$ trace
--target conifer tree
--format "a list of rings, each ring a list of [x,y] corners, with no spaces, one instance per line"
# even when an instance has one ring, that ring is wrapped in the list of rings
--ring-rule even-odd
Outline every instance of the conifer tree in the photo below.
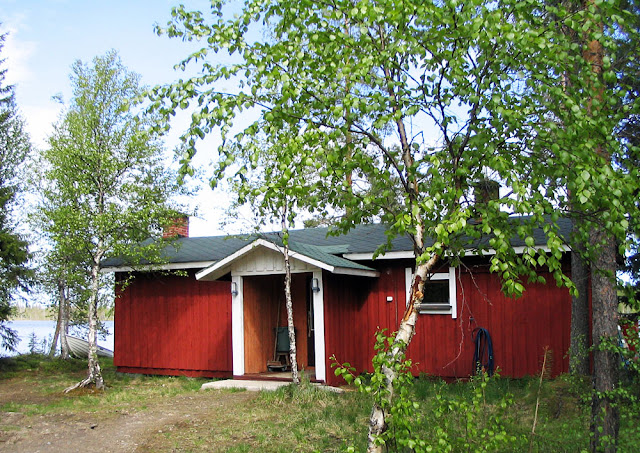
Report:
[[[5,324],[14,309],[13,305],[18,292],[28,290],[33,274],[29,266],[31,255],[28,242],[19,231],[16,209],[22,189],[24,163],[31,150],[30,142],[16,105],[14,87],[6,84],[7,67],[3,67],[6,61],[0,58],[0,346],[10,350],[15,347],[17,340],[16,333]],[[0,36],[0,56],[2,53],[6,33]]]

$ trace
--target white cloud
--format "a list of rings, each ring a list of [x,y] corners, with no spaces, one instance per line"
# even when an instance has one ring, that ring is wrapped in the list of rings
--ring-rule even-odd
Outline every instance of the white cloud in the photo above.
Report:
[[[30,105],[24,105],[20,106],[21,115],[27,124],[27,130],[30,134],[31,142],[35,147],[42,149],[46,147],[46,139],[53,131],[53,124],[57,121],[59,113],[59,106],[54,105],[52,101],[51,107]]]
[[[8,84],[18,84],[32,80],[34,76],[29,64],[29,59],[34,53],[37,46],[35,42],[23,40],[20,39],[20,31],[26,27],[24,24],[25,16],[22,14],[14,14],[3,21],[0,31],[7,34],[2,52],[2,56],[5,60],[5,66],[8,70],[6,80]]]

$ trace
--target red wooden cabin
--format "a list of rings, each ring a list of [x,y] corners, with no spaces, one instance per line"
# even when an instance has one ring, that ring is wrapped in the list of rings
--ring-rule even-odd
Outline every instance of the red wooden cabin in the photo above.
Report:
[[[161,270],[186,270],[186,275],[178,276],[152,270],[135,273],[133,281],[121,291],[115,305],[115,366],[122,372],[219,377],[255,376],[265,372],[274,355],[274,327],[286,326],[283,282],[284,264],[277,240],[252,237],[227,239],[223,237],[195,238],[177,238],[177,247],[169,246],[170,261]],[[342,384],[331,369],[332,355],[340,362],[349,362],[360,371],[371,370],[375,332],[382,327],[390,332],[396,329],[405,308],[413,263],[411,242],[406,238],[397,238],[388,253],[373,260],[373,253],[386,239],[382,225],[362,225],[343,236],[328,236],[326,227],[292,231],[290,238],[293,279],[292,289],[299,363],[315,380],[334,385]],[[407,354],[414,364],[414,372],[449,378],[467,378],[473,371],[473,332],[476,327],[486,328],[492,337],[495,363],[503,376],[520,377],[539,373],[543,355],[549,350],[554,376],[568,370],[571,298],[567,289],[556,287],[551,276],[546,276],[547,284],[528,284],[521,299],[506,298],[502,293],[499,277],[488,270],[488,257],[466,258],[464,267],[455,269],[444,264],[428,285],[416,333]],[[114,260],[104,264],[104,271],[116,271],[118,279],[133,271]]]

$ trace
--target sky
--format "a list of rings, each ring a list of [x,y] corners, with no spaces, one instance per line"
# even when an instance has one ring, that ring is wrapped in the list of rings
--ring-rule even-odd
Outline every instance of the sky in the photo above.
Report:
[[[8,69],[7,82],[15,85],[17,104],[25,121],[33,143],[38,148],[46,147],[46,139],[59,116],[62,106],[51,98],[59,93],[67,102],[71,96],[70,74],[72,65],[77,59],[89,64],[94,57],[115,48],[128,69],[141,75],[142,83],[150,86],[169,83],[187,75],[183,72],[172,69],[174,65],[196,48],[193,44],[164,36],[158,37],[154,32],[154,24],[165,25],[170,18],[171,7],[181,3],[192,9],[207,11],[209,2],[202,0],[0,0],[0,33],[8,33],[1,57],[5,59],[3,67]],[[228,200],[223,196],[215,194],[204,184],[195,201],[200,216],[191,219],[190,236],[203,236],[223,233],[216,220],[221,217]],[[177,144],[179,133],[186,125],[187,115],[183,115],[172,125],[173,131],[165,141],[168,152]],[[199,147],[198,164],[204,166],[213,158],[211,150],[215,149],[215,142],[206,142]]]

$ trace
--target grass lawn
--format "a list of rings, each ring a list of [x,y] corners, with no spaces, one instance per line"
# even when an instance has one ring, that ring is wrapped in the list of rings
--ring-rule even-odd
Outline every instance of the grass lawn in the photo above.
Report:
[[[353,391],[337,394],[306,385],[298,389],[289,386],[274,392],[257,393],[215,390],[199,391],[204,379],[124,375],[116,373],[111,360],[101,360],[107,389],[103,391],[81,390],[65,395],[61,391],[84,376],[86,363],[80,360],[60,361],[37,356],[0,359],[0,450],[18,451],[23,442],[36,442],[38,436],[60,429],[63,437],[65,423],[72,419],[77,423],[100,423],[101,440],[117,440],[126,427],[128,437],[136,437],[130,451],[316,452],[343,451],[351,445],[357,452],[365,449],[367,424],[371,403],[368,397]],[[579,452],[589,447],[588,426],[589,404],[578,397],[588,391],[588,384],[564,377],[545,381],[539,390],[538,379],[491,379],[477,392],[471,382],[448,383],[428,378],[417,379],[412,390],[413,400],[419,404],[416,418],[410,425],[412,432],[426,440],[438,451],[438,441],[446,440],[454,451],[529,451],[536,402],[540,391],[540,405],[532,452]],[[638,451],[634,446],[640,445],[640,416],[623,408],[620,451]],[[507,441],[493,448],[495,437],[506,436]],[[46,419],[46,430],[38,431],[43,419]],[[85,431],[87,436],[97,435],[90,428]],[[137,424],[135,430],[131,427],[133,418]]]

